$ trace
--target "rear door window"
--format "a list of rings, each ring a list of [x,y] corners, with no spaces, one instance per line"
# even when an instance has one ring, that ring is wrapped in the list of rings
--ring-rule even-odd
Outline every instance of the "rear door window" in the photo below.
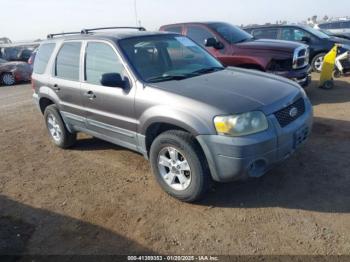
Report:
[[[301,29],[295,28],[283,28],[281,34],[281,38],[282,40],[295,41],[302,41],[303,37],[307,37],[311,39],[313,38],[311,34]]]
[[[55,72],[55,76],[68,80],[79,81],[79,74],[80,58],[81,42],[67,42],[62,45],[62,46],[56,58]]]
[[[49,60],[54,50],[56,44],[54,43],[49,43],[45,44],[42,44],[39,48],[34,61],[34,65],[33,72],[38,74],[42,74],[44,73],[47,66]]]
[[[265,28],[263,29],[254,29],[252,32],[253,36],[258,39],[277,39],[278,35],[278,29],[276,28]]]
[[[203,27],[197,26],[188,26],[187,29],[187,36],[202,46],[206,45],[205,44],[205,40],[208,38],[215,38],[215,37],[210,31]]]

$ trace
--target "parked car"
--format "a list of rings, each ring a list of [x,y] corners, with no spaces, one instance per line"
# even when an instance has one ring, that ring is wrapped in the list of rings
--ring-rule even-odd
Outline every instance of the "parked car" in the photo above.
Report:
[[[152,32],[130,32],[98,33],[98,29],[88,29],[70,36],[58,37],[52,35],[40,45],[34,64],[32,83],[34,90],[33,98],[44,117],[51,141],[60,148],[68,148],[74,144],[77,132],[82,132],[141,153],[150,161],[153,172],[160,186],[170,195],[184,201],[194,201],[200,198],[209,187],[212,180],[223,182],[250,177],[262,176],[277,163],[287,158],[306,141],[311,131],[312,115],[312,106],[304,91],[297,83],[281,77],[257,71],[224,66],[208,52],[187,37],[172,33]]]
[[[317,29],[320,31],[330,36],[330,37],[334,37],[343,38],[349,40],[350,40],[350,33],[333,33],[327,30],[323,29]]]
[[[236,66],[271,73],[291,79],[303,86],[307,86],[310,81],[309,66],[308,49],[306,45],[297,43],[266,40],[255,40],[252,36],[241,29],[230,24],[218,22],[210,23],[188,23],[165,25],[160,28],[160,31],[164,31],[173,32],[185,35],[207,49],[213,55],[222,62],[225,66]]]
[[[316,27],[316,29],[321,29],[330,31],[331,33],[340,34],[346,33],[350,33],[350,20],[341,20],[337,21],[332,21],[319,24]]]
[[[31,54],[31,56],[29,58],[27,63],[32,67],[33,67],[36,55],[38,49],[36,48]]]
[[[30,66],[27,63],[23,62],[13,62],[5,60],[0,58],[0,84],[8,86],[14,85],[16,83],[21,82],[25,82],[30,81],[31,77],[32,70]]]
[[[2,58],[8,61],[20,61],[27,62],[31,55],[35,47],[27,46],[6,46],[8,47],[3,47],[1,51],[1,58]]]
[[[311,65],[314,71],[320,72],[322,68],[323,60],[325,54],[329,52],[333,46],[337,43],[346,45],[350,45],[350,41],[342,38],[333,37],[326,34],[322,32],[307,26],[295,25],[270,25],[266,26],[262,26],[245,28],[245,30],[251,34],[256,38],[286,40],[290,41],[294,41],[307,44],[310,48],[310,55]]]

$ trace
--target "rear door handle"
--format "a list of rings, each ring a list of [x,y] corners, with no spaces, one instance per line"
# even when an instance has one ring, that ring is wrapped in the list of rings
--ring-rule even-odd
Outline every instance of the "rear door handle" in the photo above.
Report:
[[[96,96],[93,91],[87,91],[89,92],[85,92],[84,95],[85,96],[91,100],[95,99],[96,97]]]
[[[53,90],[57,92],[61,90],[59,86],[56,84],[53,85]]]

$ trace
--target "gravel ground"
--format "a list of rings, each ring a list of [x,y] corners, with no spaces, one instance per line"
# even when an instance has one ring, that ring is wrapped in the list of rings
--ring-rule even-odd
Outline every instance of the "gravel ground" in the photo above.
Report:
[[[307,91],[314,106],[315,122],[312,136],[307,145],[285,162],[260,179],[226,184],[216,184],[205,200],[196,204],[184,204],[166,195],[155,182],[147,161],[139,154],[85,135],[80,135],[77,145],[69,150],[58,149],[50,143],[41,114],[36,109],[31,98],[32,91],[29,85],[21,85],[9,88],[0,86],[0,254],[144,254],[242,254],[310,254],[350,254],[350,77],[336,81],[336,88],[332,90],[319,90],[314,83]]]

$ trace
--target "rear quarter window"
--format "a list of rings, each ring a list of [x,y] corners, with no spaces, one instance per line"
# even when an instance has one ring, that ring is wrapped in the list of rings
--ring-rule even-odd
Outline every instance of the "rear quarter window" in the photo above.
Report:
[[[45,71],[49,60],[55,48],[56,43],[49,43],[47,44],[42,44],[39,48],[35,58],[33,72],[39,74],[43,74]]]

